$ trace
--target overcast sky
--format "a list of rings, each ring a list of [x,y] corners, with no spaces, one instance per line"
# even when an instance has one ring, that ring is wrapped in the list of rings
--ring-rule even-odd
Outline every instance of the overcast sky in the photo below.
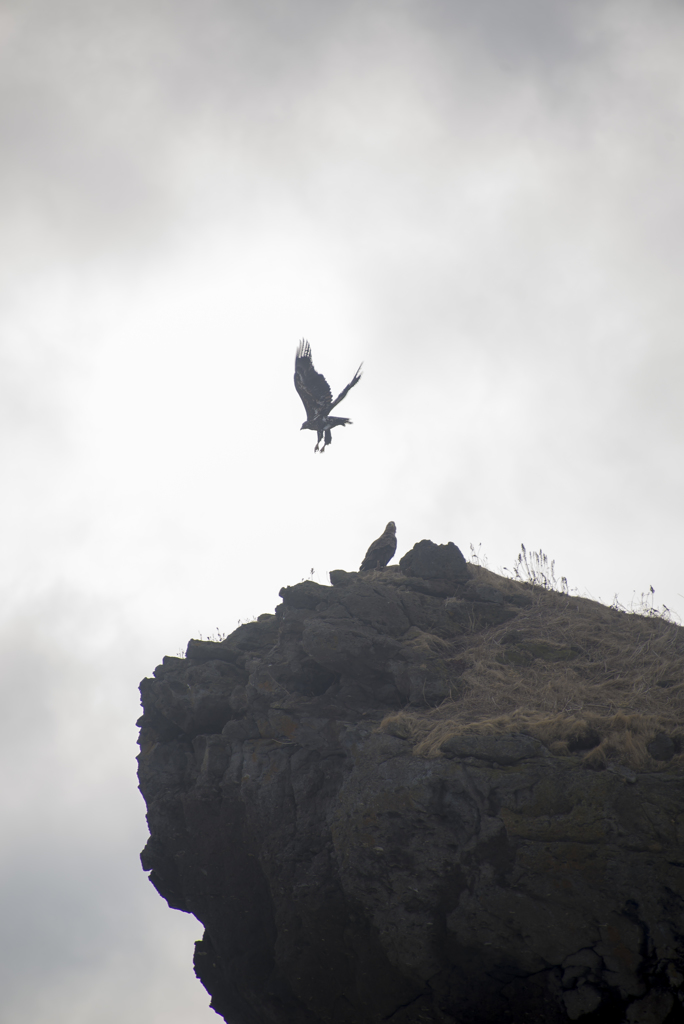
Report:
[[[578,593],[627,605],[653,585],[656,601],[684,614],[682,423],[684,288],[684,6],[665,0],[362,0],[0,0],[0,403],[2,482],[0,657],[4,705],[0,986],[3,1024],[197,1024],[216,1020],[190,963],[200,924],[166,907],[139,867],[147,832],[134,776],[138,683],[164,656],[276,606],[279,587],[338,568],[353,569],[389,519],[397,521],[399,556],[421,538],[479,548],[493,570],[512,565],[521,544],[545,551]],[[323,456],[314,455],[315,434],[298,431],[305,413],[292,384],[294,352],[302,336],[337,394],[363,359],[364,377],[339,410],[353,420]]]

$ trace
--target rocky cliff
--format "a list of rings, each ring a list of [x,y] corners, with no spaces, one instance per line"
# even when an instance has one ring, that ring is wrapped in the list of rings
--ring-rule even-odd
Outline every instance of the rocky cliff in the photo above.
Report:
[[[141,862],[169,906],[194,914],[206,928],[195,955],[196,972],[212,996],[212,1007],[230,1024],[429,1024],[491,1024],[580,1020],[586,1024],[673,1024],[684,1020],[684,806],[681,721],[684,653],[682,629],[497,576],[465,562],[457,547],[422,541],[394,567],[366,573],[331,572],[331,587],[307,581],[283,589],[276,613],[263,615],[218,643],[191,641],[185,658],[167,658],[143,683],[139,773],[151,834]]]

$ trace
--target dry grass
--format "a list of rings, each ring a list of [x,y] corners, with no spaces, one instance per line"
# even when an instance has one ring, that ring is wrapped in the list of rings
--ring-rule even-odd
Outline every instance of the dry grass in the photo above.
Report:
[[[569,594],[500,577],[482,567],[470,565],[475,579],[512,595],[524,593],[533,599],[510,623],[476,632],[451,642],[429,634],[409,638],[410,644],[422,644],[426,656],[467,658],[470,666],[461,678],[463,695],[436,708],[404,711],[387,717],[380,728],[413,740],[415,753],[427,757],[440,756],[439,744],[450,735],[461,733],[499,733],[524,732],[538,737],[557,755],[582,752],[587,766],[599,767],[609,759],[644,769],[684,763],[684,752],[667,762],[653,760],[646,747],[659,732],[671,736],[678,751],[684,744],[684,628],[655,615],[635,615]]]

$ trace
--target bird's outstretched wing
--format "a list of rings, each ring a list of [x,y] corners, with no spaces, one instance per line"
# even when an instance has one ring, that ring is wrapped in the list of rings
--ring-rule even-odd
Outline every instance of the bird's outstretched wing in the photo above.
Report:
[[[310,347],[308,341],[302,340],[299,344],[296,355],[294,381],[295,387],[304,405],[308,420],[316,420],[319,416],[326,415],[332,406],[332,394],[329,386],[323,375],[315,371],[312,361]],[[343,394],[353,385],[350,384]]]
[[[351,382],[347,385],[330,406],[330,411],[343,400],[352,387],[356,386],[362,375],[361,371],[363,364],[362,362],[357,370]]]

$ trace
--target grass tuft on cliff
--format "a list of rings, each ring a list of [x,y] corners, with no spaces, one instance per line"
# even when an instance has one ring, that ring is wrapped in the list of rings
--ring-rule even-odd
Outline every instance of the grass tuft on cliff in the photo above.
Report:
[[[566,580],[560,589],[551,588],[546,581],[535,583],[498,576],[481,565],[470,563],[473,579],[512,596],[524,594],[532,598],[511,623],[463,636],[452,642],[426,633],[416,640],[434,653],[467,659],[468,667],[459,680],[459,695],[433,708],[403,710],[385,717],[379,729],[412,741],[416,755],[441,757],[440,746],[448,737],[459,734],[496,734],[524,733],[540,739],[555,756],[580,755],[587,767],[600,768],[613,761],[643,770],[655,770],[684,763],[684,628],[642,605],[643,615],[568,594]]]

